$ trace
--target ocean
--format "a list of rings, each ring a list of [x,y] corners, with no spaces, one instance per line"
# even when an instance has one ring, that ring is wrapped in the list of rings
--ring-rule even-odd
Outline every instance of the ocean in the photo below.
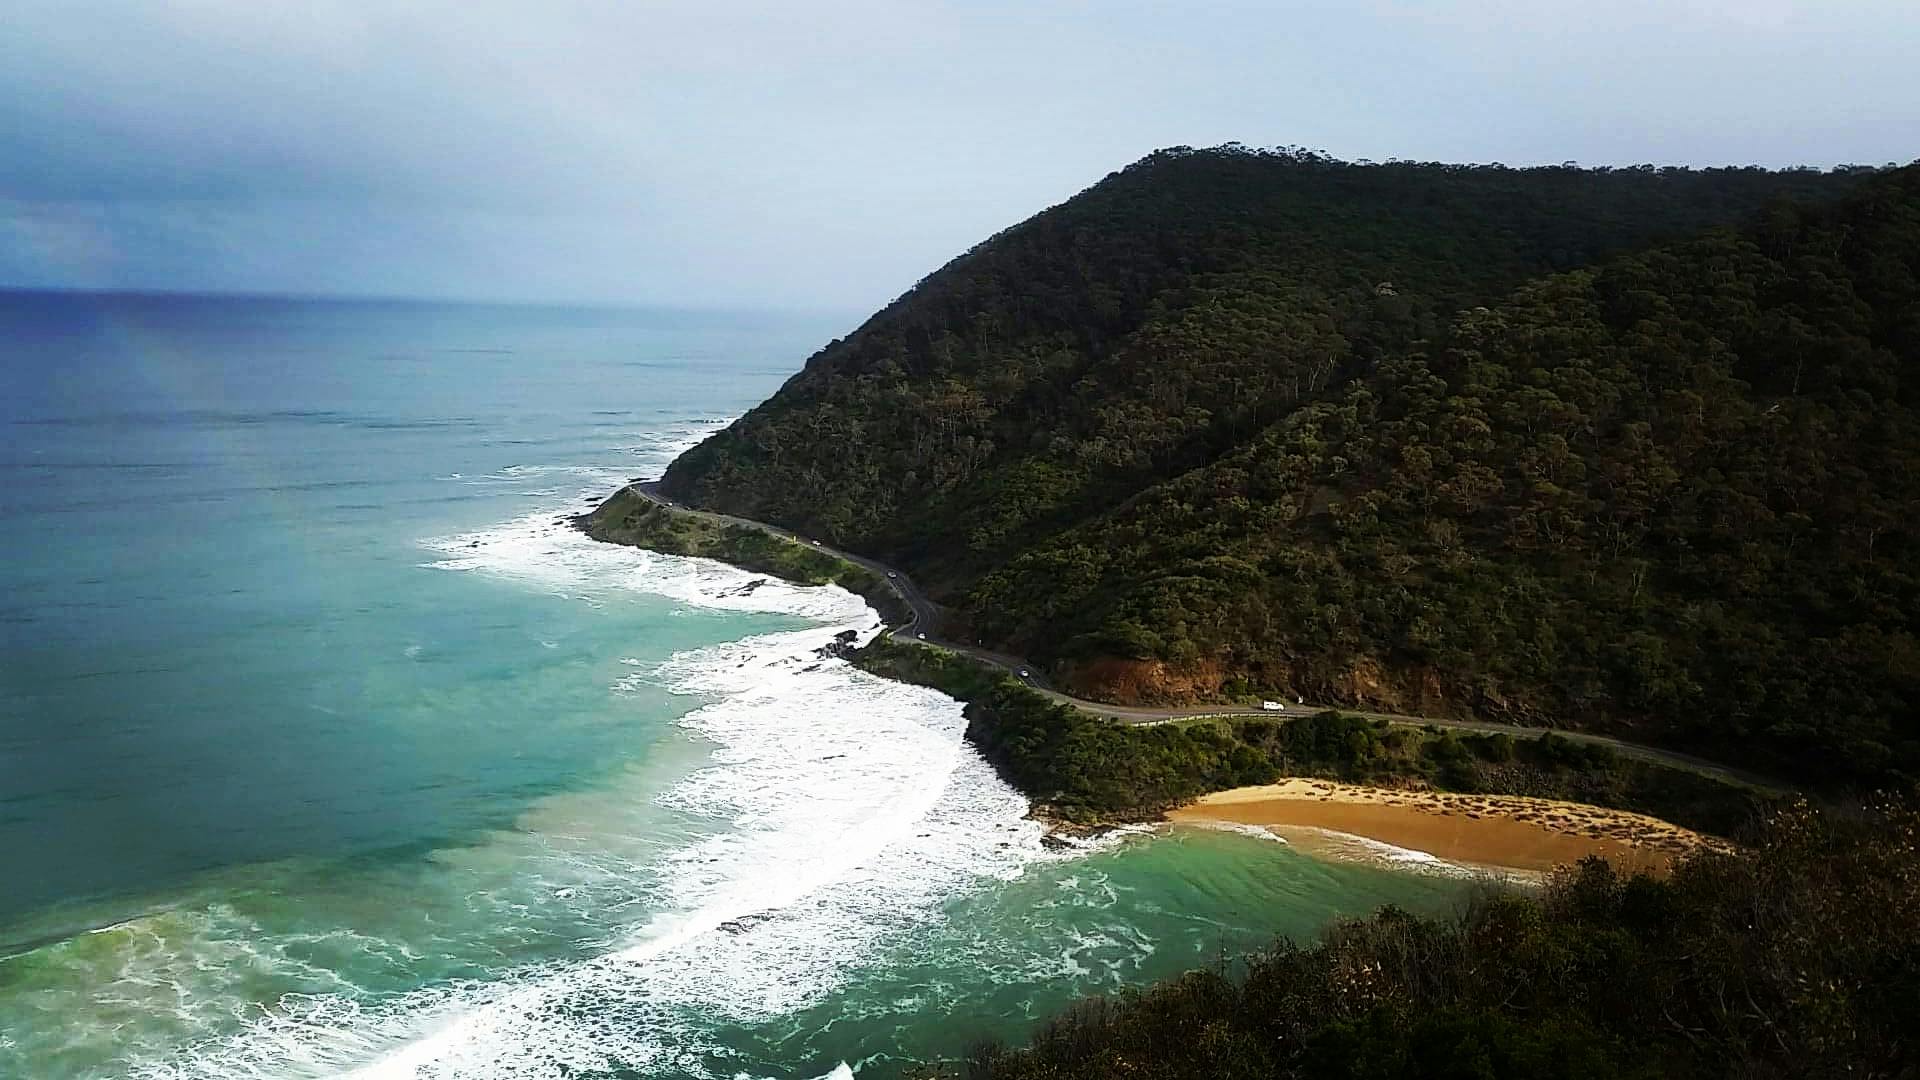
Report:
[[[0,292],[0,1077],[885,1077],[991,1039],[1015,1041],[1073,998],[1138,985],[1389,903],[1436,912],[1458,904],[1471,883],[1426,864],[1320,862],[1259,833],[1143,827],[1058,851],[962,737],[961,706],[935,692],[876,680],[816,651],[839,631],[876,632],[874,613],[845,591],[773,584],[725,566],[593,543],[564,523],[629,478],[655,476],[673,456],[765,397],[854,318],[771,314]]]

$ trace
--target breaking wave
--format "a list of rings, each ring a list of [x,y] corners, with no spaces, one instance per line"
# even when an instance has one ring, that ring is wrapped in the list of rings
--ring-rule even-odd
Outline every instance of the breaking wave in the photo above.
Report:
[[[492,901],[510,919],[530,904],[580,909],[595,938],[573,955],[442,979],[387,994],[319,970],[226,1033],[202,1038],[186,1054],[131,1064],[133,1075],[154,1078],[345,1075],[359,1078],[576,1077],[619,1073],[727,1077],[771,1071],[711,1036],[720,1025],[764,1022],[823,1001],[905,936],[940,920],[945,901],[968,887],[1016,877],[1035,860],[1072,857],[1042,846],[1042,827],[1024,817],[1028,806],[964,741],[960,704],[938,693],[874,678],[820,651],[844,630],[865,641],[881,629],[870,608],[843,589],[795,587],[721,565],[595,543],[549,509],[487,531],[427,541],[434,569],[501,576],[595,605],[640,591],[691,606],[789,616],[807,625],[677,654],[651,669],[636,663],[625,677],[698,702],[678,722],[688,744],[706,751],[667,785],[644,770],[602,789],[549,797],[490,845],[439,854],[447,865],[513,864],[512,880],[495,879]],[[251,940],[244,926],[193,929],[178,920],[220,920],[227,912],[163,913],[184,943],[151,974],[161,983],[205,962],[231,967],[237,957],[211,954],[240,947],[291,979],[298,949]],[[394,955],[402,966],[437,946],[427,933],[414,940],[366,939],[351,948]]]

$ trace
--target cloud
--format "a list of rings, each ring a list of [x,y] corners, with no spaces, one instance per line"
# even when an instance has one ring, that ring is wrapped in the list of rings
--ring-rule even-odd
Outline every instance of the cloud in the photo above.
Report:
[[[1524,161],[1829,163],[1911,157],[1920,141],[1920,14],[1896,3],[1490,0],[1478,3],[1099,3],[453,3],[14,1],[0,53],[0,282],[873,307],[967,246],[1161,145],[1303,143],[1348,156]]]

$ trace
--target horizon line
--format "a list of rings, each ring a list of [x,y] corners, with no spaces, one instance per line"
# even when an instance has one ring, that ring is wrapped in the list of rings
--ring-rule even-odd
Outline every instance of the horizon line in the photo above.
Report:
[[[706,314],[773,314],[799,317],[848,315],[854,308],[808,307],[773,305],[694,303],[633,300],[592,299],[572,300],[418,295],[257,290],[173,289],[154,287],[0,283],[0,295],[80,295],[134,299],[217,300],[262,302],[471,307],[511,307],[537,309],[589,311],[665,311]]]

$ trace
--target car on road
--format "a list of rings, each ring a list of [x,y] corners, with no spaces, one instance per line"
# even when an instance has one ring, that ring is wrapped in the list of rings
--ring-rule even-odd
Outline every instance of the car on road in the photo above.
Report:
[[[817,538],[811,541],[813,546],[822,546],[820,541]]]
[[[926,640],[926,634],[923,632],[917,634],[916,637],[920,640]]]
[[[888,571],[886,576],[890,579],[897,579],[898,575],[897,572],[892,571]]]
[[[1266,711],[1284,711],[1285,707],[1283,702],[1271,700],[1266,700],[1262,702],[1262,709]]]
[[[1018,673],[1021,678],[1030,678],[1030,671],[1026,669],[1020,669]]]

